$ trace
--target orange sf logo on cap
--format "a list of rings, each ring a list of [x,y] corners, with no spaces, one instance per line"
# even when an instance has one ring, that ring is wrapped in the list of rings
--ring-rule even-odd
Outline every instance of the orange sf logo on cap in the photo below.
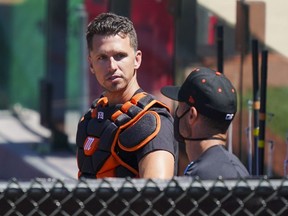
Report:
[[[193,97],[191,96],[190,95],[188,101],[193,104],[195,101]]]

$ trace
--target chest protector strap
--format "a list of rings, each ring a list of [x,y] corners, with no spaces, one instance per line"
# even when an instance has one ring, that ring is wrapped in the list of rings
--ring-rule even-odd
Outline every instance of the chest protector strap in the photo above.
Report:
[[[149,94],[142,92],[133,96],[131,100],[121,105],[112,108],[107,106],[108,102],[106,97],[100,98],[92,109],[81,120],[78,125],[77,139],[76,142],[78,146],[78,166],[80,170],[79,177],[85,173],[85,176],[100,178],[107,177],[114,177],[118,176],[116,172],[118,168],[124,167],[132,174],[131,177],[138,177],[138,170],[126,163],[124,158],[122,159],[118,151],[132,152],[136,151],[144,146],[157,135],[160,129],[161,125],[160,117],[158,113],[149,109],[154,106],[163,107],[169,110],[167,106],[156,100]]]

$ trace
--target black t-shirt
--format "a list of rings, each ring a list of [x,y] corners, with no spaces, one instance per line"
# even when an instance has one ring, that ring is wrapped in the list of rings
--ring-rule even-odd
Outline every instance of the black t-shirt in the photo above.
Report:
[[[197,176],[201,179],[206,180],[210,180],[217,179],[220,175],[224,179],[244,178],[250,176],[247,170],[238,158],[233,154],[226,150],[223,145],[217,145],[212,147],[211,147],[204,152],[197,160],[191,162],[187,167],[185,171],[184,175],[197,177]]]

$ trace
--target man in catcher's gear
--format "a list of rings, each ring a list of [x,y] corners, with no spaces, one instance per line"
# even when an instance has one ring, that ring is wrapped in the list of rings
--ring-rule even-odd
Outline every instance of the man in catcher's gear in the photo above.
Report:
[[[111,13],[103,13],[96,17],[88,26],[86,37],[88,46],[90,69],[103,89],[103,94],[92,105],[90,109],[81,119],[78,125],[77,136],[76,140],[77,146],[78,177],[94,178],[115,177],[166,178],[170,178],[176,174],[177,162],[177,153],[178,149],[173,136],[173,120],[167,107],[162,103],[158,101],[151,95],[143,91],[138,84],[137,79],[137,69],[140,67],[142,59],[142,53],[138,48],[137,36],[132,23],[128,18]]]

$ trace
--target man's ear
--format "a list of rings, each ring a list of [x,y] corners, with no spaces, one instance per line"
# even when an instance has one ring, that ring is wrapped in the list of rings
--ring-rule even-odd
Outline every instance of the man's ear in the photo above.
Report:
[[[93,66],[92,61],[90,55],[88,57],[89,69],[92,74],[94,74]]]
[[[196,108],[192,106],[191,108],[190,106],[189,117],[189,123],[191,121],[195,121],[196,120],[198,116],[198,112]]]
[[[140,67],[142,60],[142,52],[139,50],[137,50],[135,54],[134,65],[134,69],[136,69],[136,70]]]

